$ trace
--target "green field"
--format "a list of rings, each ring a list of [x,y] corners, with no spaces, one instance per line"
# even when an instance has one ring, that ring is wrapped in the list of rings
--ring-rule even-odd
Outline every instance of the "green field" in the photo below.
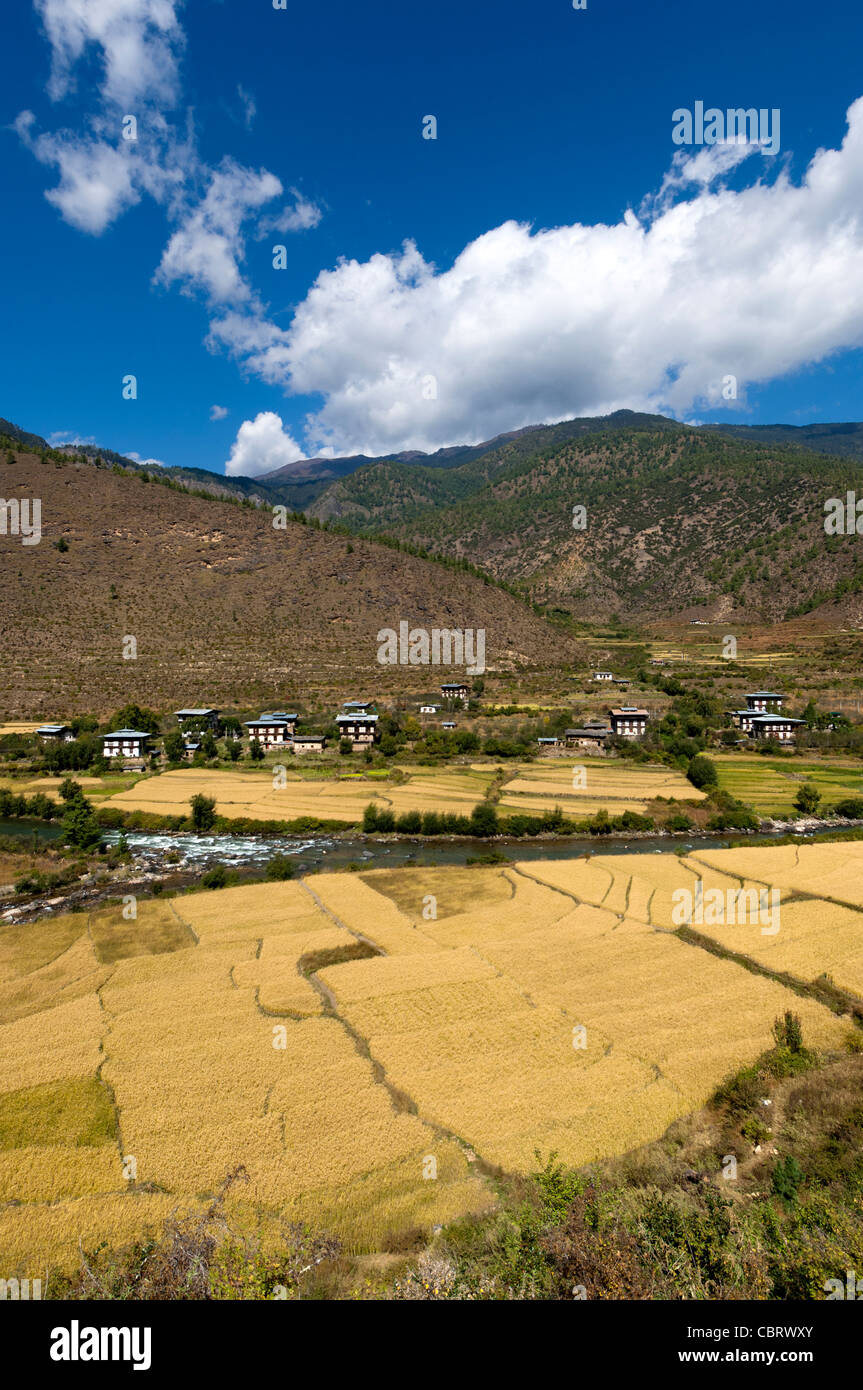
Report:
[[[863,796],[863,765],[842,760],[761,757],[757,755],[719,754],[715,758],[721,788],[750,806],[761,815],[793,813],[795,795],[803,782],[811,782],[817,786],[822,795],[822,809],[828,810],[837,802],[849,796]]]

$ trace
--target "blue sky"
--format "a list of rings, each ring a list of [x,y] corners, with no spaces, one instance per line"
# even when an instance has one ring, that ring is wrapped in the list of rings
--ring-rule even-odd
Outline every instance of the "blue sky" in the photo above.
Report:
[[[752,422],[863,419],[863,106],[847,112],[862,95],[863,6],[841,0],[822,10],[803,0],[732,0],[706,7],[684,0],[591,0],[578,12],[569,0],[330,3],[274,9],[270,0],[101,0],[98,12],[66,0],[4,6],[3,193],[0,245],[4,275],[0,414],[49,437],[88,438],[140,457],[218,470],[256,473],[306,455],[436,447],[539,421],[633,405],[687,418]],[[672,115],[700,100],[707,106],[779,109],[780,152],[674,145]],[[138,141],[122,140],[122,118],[137,118]],[[135,374],[138,399],[123,400],[122,379]],[[273,269],[273,245],[286,246],[286,269]],[[422,138],[425,116],[437,117],[437,139]],[[736,399],[721,395],[734,377]]]

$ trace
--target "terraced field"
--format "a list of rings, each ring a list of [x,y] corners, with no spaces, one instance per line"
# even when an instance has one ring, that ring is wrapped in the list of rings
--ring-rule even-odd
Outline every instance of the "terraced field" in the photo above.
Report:
[[[629,810],[644,813],[649,800],[659,797],[696,802],[705,799],[704,793],[698,790],[677,770],[658,765],[630,765],[587,756],[580,759],[574,754],[573,759],[550,760],[517,768],[504,786],[499,804],[502,809],[529,812],[549,810],[559,804],[566,814],[577,817],[591,814],[604,807],[614,814]]]
[[[721,1079],[770,1045],[772,1021],[789,1007],[800,1014],[808,1044],[841,1051],[851,1026],[812,996],[793,992],[769,972],[790,972],[803,986],[827,972],[839,989],[863,995],[863,844],[702,851],[694,855],[600,855],[502,868],[383,870],[262,884],[141,903],[130,921],[117,906],[0,930],[0,1268],[30,1278],[77,1261],[78,1245],[131,1238],[177,1207],[194,1210],[238,1163],[247,1166],[250,1185],[230,1201],[231,1215],[269,1240],[281,1219],[297,1219],[340,1234],[354,1251],[378,1251],[404,1232],[487,1207],[495,1200],[477,1159],[515,1171],[532,1166],[536,1148],[578,1165],[655,1138],[677,1117],[701,1105]],[[781,930],[765,937],[756,925],[696,927],[701,934],[764,966],[763,976],[675,931],[675,893],[700,881],[705,892],[775,885],[783,898]]]
[[[292,771],[288,754],[285,785],[274,785],[272,772],[243,772],[187,768],[140,780],[111,798],[112,804],[127,810],[142,810],[166,815],[186,813],[191,796],[201,792],[216,799],[218,813],[227,817],[288,820],[308,816],[359,824],[367,803],[401,814],[413,810],[468,814],[485,797],[497,773],[497,764],[488,763],[438,768],[406,768],[401,783],[355,776],[315,780]],[[544,812],[560,805],[566,814],[583,817],[605,806],[614,814],[629,809],[642,812],[653,796],[698,801],[704,798],[678,771],[659,766],[636,767],[587,759],[516,765],[505,769],[507,778],[498,805],[503,812]],[[585,769],[582,777],[575,786],[574,768]]]
[[[757,756],[719,754],[714,757],[721,787],[763,815],[792,813],[794,798],[803,782],[813,782],[822,794],[822,806],[826,810],[848,796],[863,796],[863,768],[859,762],[847,762],[840,759],[823,760],[795,758],[779,759]]]

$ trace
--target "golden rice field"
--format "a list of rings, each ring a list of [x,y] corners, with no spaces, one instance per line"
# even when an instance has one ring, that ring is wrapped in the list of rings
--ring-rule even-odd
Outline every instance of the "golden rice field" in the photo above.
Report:
[[[579,759],[576,751],[572,760],[556,759],[520,767],[504,785],[499,803],[502,810],[540,812],[560,805],[564,812],[573,816],[592,814],[604,807],[615,815],[627,810],[643,813],[649,800],[659,797],[690,801],[703,801],[706,795],[694,787],[678,770],[651,764],[633,766],[586,755]]]
[[[485,796],[498,770],[493,763],[467,766],[405,769],[405,780],[397,783],[353,777],[313,780],[288,771],[283,785],[274,785],[272,771],[241,772],[200,768],[178,769],[140,780],[111,797],[112,806],[173,816],[188,811],[190,798],[199,792],[215,798],[220,816],[266,820],[289,820],[307,816],[358,824],[369,802],[398,815],[412,810],[468,814]],[[699,802],[704,797],[677,771],[657,765],[635,767],[585,757],[511,766],[498,805],[503,812],[545,812],[559,805],[572,816],[589,815],[604,807],[616,814],[627,810],[644,811],[648,800],[659,796]],[[584,780],[574,777],[575,768],[584,769]]]
[[[854,843],[665,854],[597,855],[495,868],[421,868],[332,874],[141,902],[131,922],[116,907],[0,928],[0,1269],[23,1278],[76,1263],[79,1245],[131,1240],[175,1209],[199,1206],[238,1164],[246,1165],[250,1183],[228,1199],[233,1219],[271,1240],[280,1220],[300,1220],[340,1235],[352,1251],[380,1250],[392,1236],[490,1207],[495,1196],[475,1159],[513,1171],[532,1167],[536,1148],[577,1166],[661,1136],[671,1121],[703,1104],[721,1080],[770,1045],[772,1021],[789,1006],[801,1015],[807,1043],[830,1050],[843,1048],[850,1026],[820,1003],[674,934],[674,892],[701,881],[705,889],[776,885],[782,896],[781,930],[767,938],[755,926],[698,928],[735,951],[806,982],[828,972],[838,986],[863,994],[863,845]]]
[[[491,769],[484,773],[465,768],[410,770],[408,780],[400,786],[350,777],[342,781],[310,779],[288,774],[284,785],[275,786],[272,772],[237,772],[190,768],[167,772],[141,781],[112,798],[112,804],[127,810],[143,810],[165,815],[186,813],[191,796],[201,792],[216,799],[218,815],[268,820],[289,820],[307,816],[359,824],[366,806],[372,802],[382,809],[392,809],[398,814],[410,810],[450,811],[467,814],[482,800],[495,772]]]

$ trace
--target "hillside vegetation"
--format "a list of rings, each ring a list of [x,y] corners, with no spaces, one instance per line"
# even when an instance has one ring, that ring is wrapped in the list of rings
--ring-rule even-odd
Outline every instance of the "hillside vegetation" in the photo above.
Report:
[[[701,606],[709,616],[782,621],[826,604],[839,604],[848,616],[863,614],[863,559],[857,535],[826,536],[824,502],[859,487],[861,476],[857,461],[813,454],[786,445],[742,443],[715,431],[698,431],[664,422],[662,427],[612,429],[526,451],[524,437],[453,468],[386,462],[370,465],[330,485],[310,510],[314,515],[337,519],[366,534],[389,533],[422,546],[479,563],[500,578],[519,585],[533,600],[586,618],[616,612],[664,618]],[[586,529],[573,528],[573,507],[586,507]]]
[[[488,666],[557,665],[574,659],[575,644],[512,596],[475,575],[367,541],[349,539],[288,518],[286,529],[275,529],[270,509],[194,496],[138,474],[74,459],[4,451],[0,459],[0,497],[41,498],[42,543],[26,547],[15,535],[0,536],[4,581],[0,589],[0,628],[3,650],[3,716],[105,713],[133,701],[158,708],[202,702],[242,707],[259,702],[270,708],[314,694],[323,700],[344,699],[367,686],[388,691],[423,690],[448,677],[440,668],[377,665],[377,631],[406,620],[419,627],[485,628]],[[124,658],[125,638],[136,638],[137,657]]]

